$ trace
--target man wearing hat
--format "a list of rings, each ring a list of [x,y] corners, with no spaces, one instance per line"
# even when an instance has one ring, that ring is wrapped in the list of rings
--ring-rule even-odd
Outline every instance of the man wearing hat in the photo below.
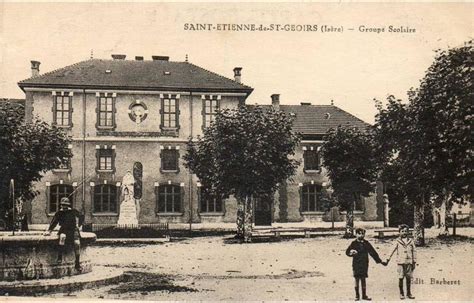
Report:
[[[79,271],[81,270],[80,263],[80,238],[79,227],[83,225],[84,217],[78,210],[71,208],[71,203],[67,197],[63,197],[60,202],[60,209],[55,214],[45,235],[50,235],[53,229],[59,224],[60,227],[58,232],[59,238],[59,242],[58,263],[62,263],[62,257],[66,250],[66,245],[69,246],[74,245],[75,261],[75,268]]]

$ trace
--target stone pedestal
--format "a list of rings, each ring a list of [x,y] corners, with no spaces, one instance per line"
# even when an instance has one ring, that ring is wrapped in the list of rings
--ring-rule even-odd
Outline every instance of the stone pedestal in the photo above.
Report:
[[[122,202],[120,206],[120,210],[119,217],[117,224],[120,225],[138,225],[137,212],[137,211],[134,199],[127,199]]]

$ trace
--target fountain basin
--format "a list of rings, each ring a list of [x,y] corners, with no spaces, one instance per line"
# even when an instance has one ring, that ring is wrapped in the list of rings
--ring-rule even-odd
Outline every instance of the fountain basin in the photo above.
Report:
[[[11,232],[0,232],[0,281],[9,281],[35,279],[57,278],[90,272],[92,268],[90,260],[87,254],[88,245],[96,241],[96,235],[93,233],[81,232],[81,237],[80,262],[82,269],[80,272],[75,269],[75,262],[74,247],[66,245],[66,251],[63,255],[62,262],[58,262],[58,249],[59,237],[54,230],[50,236],[45,236],[38,232],[18,232],[13,236]]]

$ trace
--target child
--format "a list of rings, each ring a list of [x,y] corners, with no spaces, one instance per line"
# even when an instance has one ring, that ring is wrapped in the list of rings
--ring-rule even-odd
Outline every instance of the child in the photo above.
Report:
[[[407,297],[410,299],[415,299],[411,292],[411,282],[413,271],[415,268],[416,262],[416,258],[415,247],[413,239],[408,238],[409,231],[409,227],[404,224],[399,226],[399,231],[400,237],[396,241],[392,251],[389,257],[386,262],[388,265],[388,263],[395,252],[397,252],[397,257],[398,271],[399,281],[400,299],[405,299],[404,291],[403,286],[403,279],[406,278]]]
[[[371,300],[366,293],[366,279],[368,276],[368,267],[369,261],[368,254],[374,259],[376,263],[380,263],[386,266],[386,262],[382,262],[382,261],[376,251],[373,247],[368,241],[364,240],[365,234],[365,230],[361,228],[356,228],[356,240],[354,240],[346,250],[346,255],[352,257],[353,259],[352,263],[354,279],[355,279],[355,291],[356,295],[355,300],[360,300],[359,287],[359,280],[362,288],[362,300]]]

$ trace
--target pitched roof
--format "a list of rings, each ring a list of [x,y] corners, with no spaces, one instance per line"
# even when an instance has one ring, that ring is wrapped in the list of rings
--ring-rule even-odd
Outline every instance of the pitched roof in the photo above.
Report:
[[[188,62],[179,62],[160,60],[148,61],[126,60],[112,60],[90,59],[21,81],[17,84],[22,88],[27,87],[43,87],[100,88],[113,88],[146,90],[159,89],[175,89],[218,92],[225,91],[251,93],[253,88],[212,72]]]
[[[280,110],[295,117],[293,124],[293,130],[304,135],[322,135],[326,134],[328,130],[342,126],[356,127],[362,130],[366,129],[371,125],[347,112],[333,105],[280,105]],[[270,108],[272,105],[258,105],[263,108]],[[252,107],[256,105],[249,105]]]

